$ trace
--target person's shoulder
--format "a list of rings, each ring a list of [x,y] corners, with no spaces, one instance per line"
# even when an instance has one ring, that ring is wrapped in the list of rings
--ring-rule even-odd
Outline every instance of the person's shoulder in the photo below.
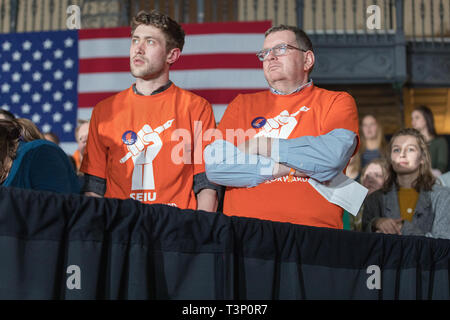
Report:
[[[445,145],[443,144],[447,145],[447,141],[445,137],[443,136],[437,136],[435,139],[436,142],[440,144]]]
[[[383,189],[378,189],[367,196],[367,199],[378,199],[383,197],[387,194],[386,193]]]
[[[30,142],[25,142],[22,144],[20,149],[25,151],[26,150],[32,150],[37,148],[41,148],[47,146],[54,147],[52,146],[58,147],[56,144],[50,141],[42,139],[36,139],[38,140],[28,141]]]
[[[25,146],[28,150],[40,150],[38,151],[47,150],[45,151],[50,150],[60,153],[60,152],[64,152],[58,145],[50,141],[42,139],[38,139],[26,143]]]
[[[438,179],[442,185],[443,186],[448,186],[446,187],[450,186],[450,171],[448,172],[447,172],[439,176]]]
[[[183,99],[187,102],[188,101],[191,103],[206,104],[210,104],[210,102],[205,98],[189,90],[181,88],[173,84],[173,94],[177,95],[181,95]]]
[[[263,90],[265,91],[260,91],[248,93],[240,93],[236,95],[232,102],[238,103],[236,102],[261,101],[265,101],[272,95],[274,95],[268,90]]]
[[[53,157],[57,154],[65,154],[63,150],[59,146],[52,142],[47,140],[41,139],[21,143],[17,153],[17,157],[25,159],[39,157]]]
[[[450,198],[450,188],[446,186],[442,185],[441,184],[437,182],[432,187],[432,193],[436,194],[437,195],[443,195],[447,196],[447,194]]]
[[[99,102],[95,105],[93,110],[96,112],[102,111],[106,108],[110,108],[113,103],[117,103],[121,104],[121,101],[125,99],[130,92],[131,88],[131,87],[105,98]]]
[[[337,91],[325,89],[314,85],[313,89],[313,93],[320,96],[325,97],[329,99],[349,99],[354,100],[354,99],[348,92],[344,91]]]

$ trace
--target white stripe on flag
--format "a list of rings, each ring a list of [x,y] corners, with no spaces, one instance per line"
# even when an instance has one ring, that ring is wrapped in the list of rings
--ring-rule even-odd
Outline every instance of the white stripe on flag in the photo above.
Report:
[[[185,44],[182,55],[199,54],[230,53],[255,53],[260,50],[264,39],[264,34],[210,34],[206,35],[187,35],[185,39]],[[112,39],[107,38],[103,39],[88,39],[79,41],[79,59],[91,58],[112,57],[129,57],[130,43],[130,38],[124,38]]]
[[[190,90],[197,89],[229,89],[242,88],[263,89],[268,88],[262,69],[209,69],[207,70],[175,70],[170,72],[170,79],[178,86],[184,89]],[[125,89],[135,82],[135,78],[128,72],[117,72],[113,73],[103,73],[79,74],[78,93],[103,92],[117,92]]]
[[[122,57],[129,58],[130,42],[130,38],[119,38],[117,39],[88,39],[79,41],[79,59],[92,58]]]
[[[264,34],[210,34],[208,35],[198,35],[186,36],[185,46],[183,50],[182,54],[200,54],[223,53],[255,53],[261,49],[262,44],[264,41]]]

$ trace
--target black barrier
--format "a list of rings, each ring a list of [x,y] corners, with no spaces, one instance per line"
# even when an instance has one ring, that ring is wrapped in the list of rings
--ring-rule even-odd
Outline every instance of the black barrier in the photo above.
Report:
[[[163,205],[145,205],[133,200],[102,199],[0,187],[0,299],[141,299],[232,300],[301,299],[450,299],[450,241],[421,237],[374,234],[302,226],[247,218],[229,217],[222,214],[179,209]]]

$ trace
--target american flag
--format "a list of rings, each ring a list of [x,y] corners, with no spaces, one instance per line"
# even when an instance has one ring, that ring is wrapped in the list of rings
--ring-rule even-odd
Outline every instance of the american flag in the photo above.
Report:
[[[76,31],[47,32],[0,35],[0,50],[2,65],[5,65],[4,53],[10,66],[2,67],[0,81],[2,92],[0,100],[0,108],[5,108],[20,116],[33,119],[43,131],[54,131],[61,137],[63,150],[71,154],[76,148],[73,131],[76,125],[76,118],[89,119],[93,108],[99,101],[129,87],[135,80],[130,73],[129,63],[130,27],[102,29],[83,29]],[[170,78],[177,86],[191,91],[207,99],[213,106],[216,121],[219,122],[228,103],[239,93],[255,92],[267,88],[260,62],[254,54],[261,49],[264,38],[264,33],[271,25],[270,20],[260,22],[245,22],[186,24],[182,25],[186,33],[185,45],[180,59],[171,67]],[[26,81],[31,87],[28,92],[23,92],[24,80],[30,78]],[[33,60],[34,51],[39,51],[42,55],[39,60]],[[41,79],[35,81],[32,75],[37,72],[41,74]],[[29,40],[32,50],[26,50],[23,44]],[[52,44],[51,51],[45,48],[47,38]],[[20,63],[13,58],[14,51],[20,55]],[[35,90],[40,96],[40,100],[32,100]],[[19,101],[11,99],[16,91],[20,96]],[[50,90],[43,90],[46,82],[51,84]],[[11,43],[9,50],[2,50],[6,43]],[[13,82],[14,73],[19,75],[19,81]],[[71,42],[66,39],[73,39],[72,47],[65,47]],[[72,68],[67,68],[70,63],[65,61],[73,61]],[[3,84],[8,91],[3,92]],[[68,89],[70,82],[73,88]]]
[[[56,32],[45,32],[10,34],[0,35],[0,66],[1,70],[0,77],[0,107],[13,113],[17,116],[31,119],[44,133],[53,132],[57,134],[62,141],[73,141],[77,115],[77,82],[78,60],[78,35],[76,31],[58,31]]]

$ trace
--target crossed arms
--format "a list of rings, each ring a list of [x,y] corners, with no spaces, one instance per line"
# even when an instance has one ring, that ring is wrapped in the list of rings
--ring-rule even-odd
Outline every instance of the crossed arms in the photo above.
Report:
[[[345,129],[335,129],[326,134],[318,136],[305,136],[293,139],[282,139],[262,137],[256,137],[236,147],[230,142],[223,140],[217,140],[206,147],[204,152],[206,167],[206,175],[210,181],[221,185],[235,187],[253,187],[265,181],[287,175],[292,167],[296,171],[295,176],[307,176],[322,182],[330,180],[345,168],[357,145],[357,135],[352,131]]]

